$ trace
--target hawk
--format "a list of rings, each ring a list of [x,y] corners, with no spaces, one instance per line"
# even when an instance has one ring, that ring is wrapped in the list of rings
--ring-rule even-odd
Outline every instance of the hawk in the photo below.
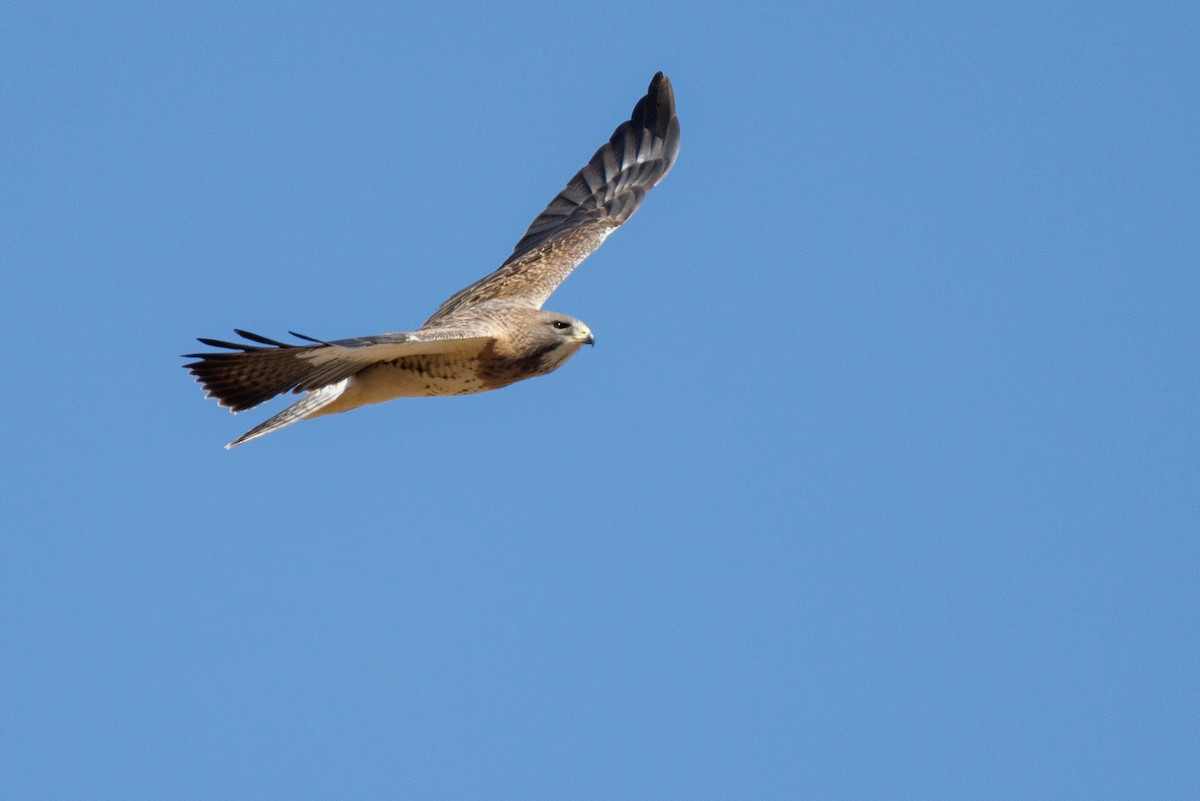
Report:
[[[660,71],[627,119],[532,223],[506,261],[494,272],[450,297],[418,330],[328,341],[289,332],[306,344],[288,344],[235,328],[235,333],[250,344],[200,338],[202,344],[222,351],[186,355],[199,360],[184,366],[213,398],[236,414],[284,393],[306,393],[304,397],[225,446],[233,447],[299,421],[404,397],[462,395],[486,391],[552,372],[594,338],[588,327],[575,318],[540,308],[562,281],[641,205],[646,193],[670,171],[678,154],[680,133],[671,83]]]

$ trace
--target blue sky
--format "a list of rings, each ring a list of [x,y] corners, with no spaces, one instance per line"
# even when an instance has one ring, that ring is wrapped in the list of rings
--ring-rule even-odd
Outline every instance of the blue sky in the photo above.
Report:
[[[7,348],[0,558],[0,798],[525,799],[1195,798],[1198,789],[1200,494],[1200,156],[1200,15],[1193,4],[706,4],[521,5],[24,4],[4,10],[0,36],[0,322]],[[280,407],[229,416],[179,369],[196,336],[227,337],[233,328],[334,338],[416,328],[447,295],[495,268],[538,212],[625,117],[659,68],[674,81],[684,141],[677,166],[640,209],[546,304],[587,322],[598,342],[551,376],[471,398],[405,400],[299,425],[227,453],[221,446]]]

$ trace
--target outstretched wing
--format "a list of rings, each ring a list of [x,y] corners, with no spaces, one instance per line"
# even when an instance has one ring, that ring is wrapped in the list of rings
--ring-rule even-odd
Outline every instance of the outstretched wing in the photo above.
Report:
[[[240,336],[256,345],[201,338],[203,344],[227,351],[189,354],[185,357],[200,359],[184,366],[221,405],[236,413],[253,407],[286,392],[315,391],[342,381],[373,365],[412,355],[457,352],[466,349],[478,349],[491,340],[491,336],[477,336],[468,331],[445,329],[436,334],[398,333],[325,342],[293,333],[296,337],[316,344],[300,345],[284,343],[242,330],[234,330]]]
[[[602,244],[605,238],[637,210],[649,189],[661,181],[674,164],[679,150],[679,123],[675,111],[673,91],[669,80],[660,72],[653,77],[646,95],[638,101],[629,120],[623,123],[528,228],[511,255],[497,271],[453,295],[425,324],[426,328],[482,301],[502,298],[538,309],[573,269]]]

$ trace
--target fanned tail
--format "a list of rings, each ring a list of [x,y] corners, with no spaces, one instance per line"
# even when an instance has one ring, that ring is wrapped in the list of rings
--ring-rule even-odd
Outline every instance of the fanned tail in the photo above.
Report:
[[[316,351],[335,348],[334,344],[296,334],[298,338],[319,344],[309,345],[295,345],[281,342],[236,328],[235,333],[256,345],[200,338],[202,344],[231,351],[187,354],[188,358],[200,359],[183,366],[202,384],[208,395],[236,413],[256,406],[280,394],[313,390],[338,381],[359,369],[359,365],[333,360],[313,358]]]

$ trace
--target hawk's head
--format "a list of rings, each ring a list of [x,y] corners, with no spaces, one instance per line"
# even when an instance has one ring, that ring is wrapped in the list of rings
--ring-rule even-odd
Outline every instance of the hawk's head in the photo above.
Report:
[[[510,337],[499,337],[495,348],[498,355],[502,354],[520,365],[518,369],[528,377],[549,373],[558,367],[578,351],[583,344],[594,344],[594,338],[589,328],[579,320],[560,313],[525,308],[511,311],[504,319],[504,325]]]
[[[561,314],[550,312],[542,312],[549,317],[543,322],[552,332],[552,338],[559,340],[565,345],[572,347],[572,352],[583,344],[594,345],[594,336],[588,327],[579,320]]]

